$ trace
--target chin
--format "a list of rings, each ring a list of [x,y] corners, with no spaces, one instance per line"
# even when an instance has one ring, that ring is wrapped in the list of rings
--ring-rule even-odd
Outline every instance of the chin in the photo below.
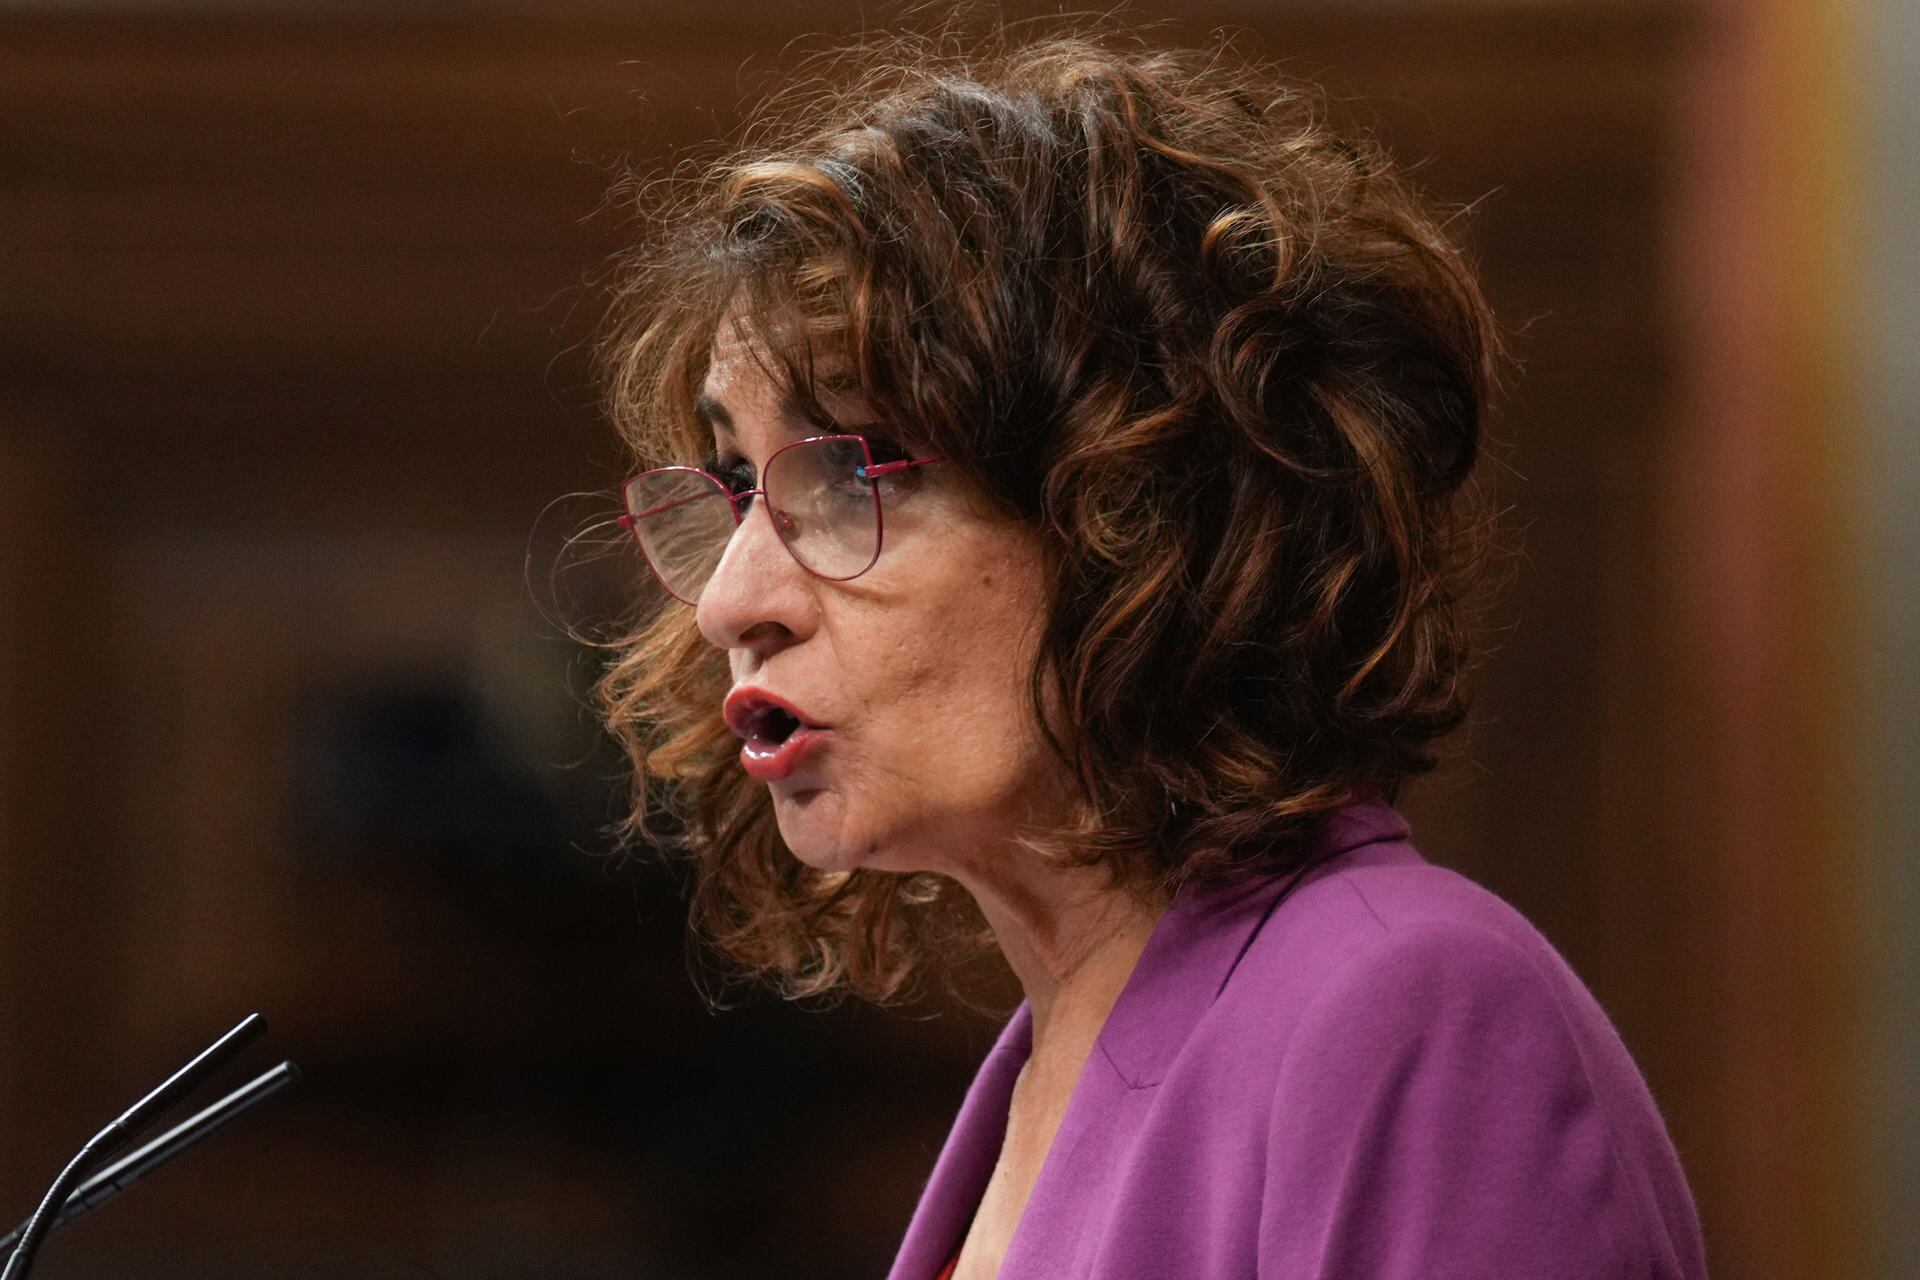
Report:
[[[902,856],[900,841],[850,822],[831,791],[819,790],[775,797],[775,818],[783,843],[796,860],[820,872],[843,873],[862,869],[897,873],[930,869]]]
[[[825,872],[852,871],[866,864],[872,845],[867,841],[846,838],[843,832],[843,816],[830,793],[822,789],[799,791],[789,795],[774,794],[776,823],[784,844],[797,860],[814,869]]]

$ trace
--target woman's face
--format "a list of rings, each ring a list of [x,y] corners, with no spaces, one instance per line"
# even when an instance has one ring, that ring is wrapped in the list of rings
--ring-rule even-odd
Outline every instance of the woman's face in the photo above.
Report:
[[[1042,603],[1041,557],[1036,534],[1023,523],[986,515],[962,491],[955,470],[935,462],[880,481],[885,539],[878,562],[858,578],[838,583],[809,574],[781,543],[763,503],[756,496],[698,602],[696,619],[705,638],[728,653],[734,690],[757,687],[787,702],[821,730],[789,776],[767,781],[782,838],[797,858],[822,870],[940,871],[974,884],[1006,868],[1006,839],[1019,823],[1056,817],[1060,772],[1033,725],[1026,690]],[[730,469],[735,488],[758,487],[765,462],[780,445],[825,431],[782,407],[782,392],[728,325],[721,326],[702,393],[723,479]],[[859,404],[822,398],[843,428],[891,444],[885,424],[870,425]]]

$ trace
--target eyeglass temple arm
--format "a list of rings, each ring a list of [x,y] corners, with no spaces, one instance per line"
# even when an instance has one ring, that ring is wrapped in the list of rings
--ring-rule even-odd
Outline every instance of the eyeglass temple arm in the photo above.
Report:
[[[943,460],[939,457],[927,457],[918,459],[904,460],[855,469],[856,475],[864,479],[879,479],[918,466]]]

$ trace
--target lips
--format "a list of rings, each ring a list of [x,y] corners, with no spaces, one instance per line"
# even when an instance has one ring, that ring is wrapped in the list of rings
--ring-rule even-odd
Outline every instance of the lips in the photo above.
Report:
[[[755,686],[737,687],[726,699],[722,713],[730,730],[743,740],[740,756],[744,770],[761,781],[778,781],[790,776],[829,730],[788,701]]]

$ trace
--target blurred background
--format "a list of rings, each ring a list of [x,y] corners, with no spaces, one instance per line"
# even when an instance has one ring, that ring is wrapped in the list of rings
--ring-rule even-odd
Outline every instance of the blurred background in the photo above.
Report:
[[[608,262],[631,228],[605,198],[616,160],[651,167],[724,132],[797,56],[882,15],[852,3],[478,0],[0,3],[0,1218],[22,1217],[83,1138],[249,1009],[275,1024],[252,1066],[294,1057],[307,1081],[45,1249],[46,1277],[879,1277],[996,1020],[933,1000],[903,1011],[799,1009],[742,994],[714,1013],[698,994],[674,871],[607,856],[620,774],[582,701],[599,659],[554,623],[612,615],[636,563],[565,554],[564,535],[610,513],[623,463],[597,413],[586,358]],[[1402,797],[1420,847],[1514,900],[1568,956],[1614,1018],[1670,1121],[1721,1279],[1908,1276],[1920,1249],[1920,846],[1913,816],[1920,779],[1920,257],[1920,10],[1896,0],[1621,1],[1248,0],[1140,7],[1192,42],[1220,26],[1331,90],[1442,198],[1474,206],[1463,226],[1520,361],[1497,432],[1514,446],[1502,487],[1525,545],[1474,716],[1447,768]],[[1018,992],[990,973],[980,988],[1009,1010]]]

